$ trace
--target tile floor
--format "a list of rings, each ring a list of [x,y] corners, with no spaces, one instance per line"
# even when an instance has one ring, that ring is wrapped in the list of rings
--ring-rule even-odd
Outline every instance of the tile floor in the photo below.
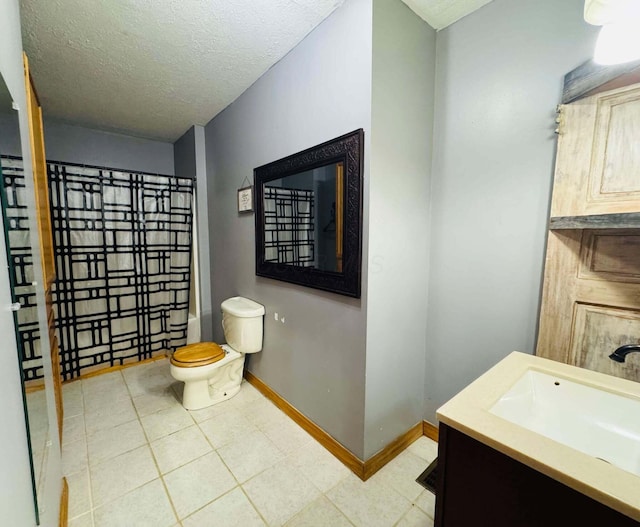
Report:
[[[235,398],[203,410],[188,412],[179,404],[181,385],[170,376],[168,362],[164,359],[65,385],[63,391],[65,414],[63,448],[63,470],[70,488],[69,527],[210,527],[238,526],[337,527],[345,526],[388,527],[433,526],[434,496],[414,481],[437,454],[437,444],[423,436],[364,484],[302,429],[246,382]]]

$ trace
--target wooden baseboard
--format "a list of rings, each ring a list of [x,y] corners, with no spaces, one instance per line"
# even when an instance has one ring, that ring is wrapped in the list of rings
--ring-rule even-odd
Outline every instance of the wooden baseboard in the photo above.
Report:
[[[412,443],[423,435],[423,423],[419,422],[406,432],[398,437],[369,459],[364,464],[364,473],[362,479],[365,481],[379,470],[385,465],[408,447]]]
[[[276,406],[313,437],[357,476],[363,480],[364,475],[364,462],[312,421],[290,404],[261,380],[250,372],[245,370],[244,375],[245,379],[259,391]]]
[[[69,490],[66,478],[64,476],[62,479],[62,488],[60,502],[59,527],[67,527],[68,523],[68,508],[69,494]]]
[[[423,435],[436,442],[438,442],[439,438],[439,432],[438,427],[429,422],[426,420],[422,422],[423,426]]]
[[[275,405],[319,442],[325,448],[364,482],[421,436],[426,435],[433,439],[434,432],[437,439],[437,428],[426,421],[419,422],[366,461],[363,461],[289,403],[260,379],[250,372],[245,370],[244,375],[245,379]],[[429,434],[425,432],[428,424]]]
[[[45,386],[44,379],[38,379],[34,380],[24,381],[25,393],[28,394],[44,390]]]
[[[63,382],[64,385],[72,382],[97,376],[110,373],[143,364],[150,363],[167,358],[167,355],[163,352],[162,354],[140,361],[138,361],[132,358],[130,362],[123,363],[125,364],[108,367],[102,367],[99,365],[95,366],[96,369],[83,374],[78,377]]]

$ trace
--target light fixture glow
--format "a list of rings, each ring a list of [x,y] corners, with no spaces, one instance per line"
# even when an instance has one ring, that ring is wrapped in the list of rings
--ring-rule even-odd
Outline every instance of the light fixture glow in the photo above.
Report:
[[[602,26],[598,37],[594,54],[594,62],[605,65],[617,64],[636,60],[640,59],[640,19],[633,18],[630,20],[606,24]]]

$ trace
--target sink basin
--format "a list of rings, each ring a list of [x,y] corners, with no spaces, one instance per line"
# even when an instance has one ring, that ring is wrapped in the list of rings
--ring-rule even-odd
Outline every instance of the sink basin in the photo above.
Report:
[[[514,351],[477,378],[438,409],[436,415],[441,423],[582,494],[640,522],[640,383],[536,356]]]
[[[636,475],[640,477],[640,400],[620,395],[598,388],[532,369],[528,369],[516,382],[488,411],[493,414],[525,428]]]

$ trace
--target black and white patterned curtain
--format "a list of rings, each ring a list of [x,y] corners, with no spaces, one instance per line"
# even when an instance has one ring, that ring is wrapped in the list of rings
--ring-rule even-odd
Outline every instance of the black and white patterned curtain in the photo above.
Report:
[[[192,234],[192,213],[193,183],[190,179],[50,163],[49,168],[50,196],[57,278],[54,296],[61,349],[63,379],[69,379],[97,366],[112,366],[133,360],[143,360],[186,344],[188,315]]]
[[[68,380],[93,370],[149,358],[186,344],[191,266],[193,181],[189,179],[53,162],[48,162],[48,169],[53,238],[56,263],[56,280],[53,291],[63,379]],[[33,370],[34,379],[42,374]]]
[[[17,313],[18,331],[20,339],[21,358],[25,381],[33,381],[43,377],[43,365],[40,347],[40,336],[38,318],[36,292],[34,285],[33,258],[29,229],[29,218],[22,158],[1,155],[0,162],[2,169],[4,212],[6,220],[7,242],[10,248],[10,270],[16,300],[21,304],[21,308]]]
[[[264,230],[265,262],[284,263],[304,267],[312,267],[315,263],[315,193],[311,190],[292,189],[268,186],[264,187]]]

